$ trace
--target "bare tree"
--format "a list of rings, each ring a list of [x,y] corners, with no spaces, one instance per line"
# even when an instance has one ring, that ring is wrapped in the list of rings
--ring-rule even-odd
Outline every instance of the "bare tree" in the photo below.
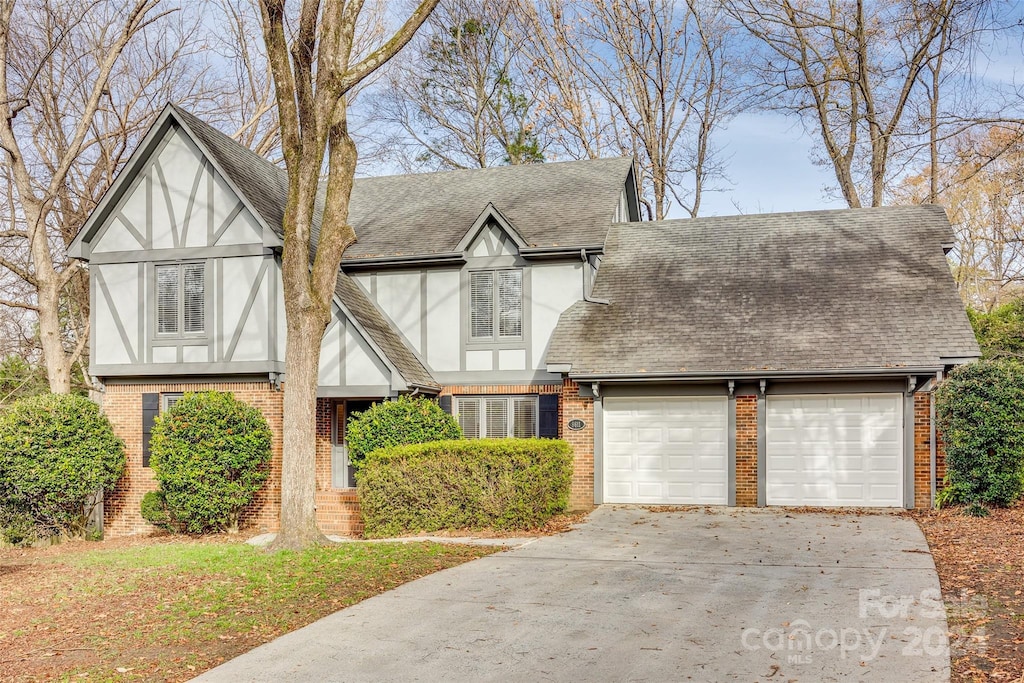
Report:
[[[508,3],[504,0],[449,0],[441,3],[407,49],[410,57],[392,69],[385,90],[375,98],[374,114],[380,123],[395,125],[402,134],[386,136],[381,141],[392,157],[407,168],[479,168],[499,164],[520,164],[544,160],[536,119],[537,100],[518,67],[519,50],[515,36],[509,35]]]
[[[20,304],[36,313],[42,352],[51,389],[62,394],[71,389],[71,370],[87,344],[87,317],[81,309],[85,287],[79,264],[67,261],[61,253],[96,200],[94,180],[108,178],[116,169],[111,163],[117,144],[100,124],[102,118],[126,116],[105,107],[112,102],[112,79],[128,46],[167,13],[157,0],[138,0],[128,5],[95,2],[88,5],[58,0],[1,0],[0,5],[0,145],[8,163],[10,186],[17,198],[12,222],[0,237],[23,243],[27,258],[22,262],[0,257],[0,265],[30,284],[34,299]],[[77,306],[63,307],[65,290],[70,286],[78,291]],[[79,322],[69,336],[64,320],[69,317]],[[149,74],[132,73],[133,77],[147,78]]]
[[[396,55],[408,43],[439,0],[420,0],[399,30],[365,55],[355,52],[363,0],[302,0],[294,27],[288,27],[287,0],[260,0],[265,47],[274,80],[284,159],[288,177],[288,195],[283,222],[282,274],[287,328],[285,365],[281,527],[273,548],[301,548],[323,540],[315,518],[315,406],[321,339],[331,316],[331,303],[343,254],[357,237],[348,220],[349,205],[358,153],[348,128],[348,92]],[[324,209],[315,253],[311,242],[321,175],[326,165]]]
[[[824,162],[833,168],[840,192],[850,207],[878,206],[884,203],[893,167],[916,155],[925,126],[936,126],[944,56],[961,35],[957,22],[973,13],[973,0],[829,0],[825,2],[799,2],[795,0],[728,0],[729,11],[764,48],[759,67],[769,106],[802,117],[805,127],[821,137]],[[927,79],[936,106],[925,125],[906,115],[918,100],[928,96],[923,85]]]
[[[935,198],[946,207],[956,235],[956,244],[951,256],[957,286],[965,303],[975,309],[986,311],[1021,295],[1024,290],[1024,127],[999,125],[986,130],[963,133],[957,139],[956,153],[951,161],[904,178],[894,191],[897,200],[912,203],[932,200],[933,187],[939,188]]]
[[[643,175],[644,199],[651,217],[665,218],[673,200],[690,216],[698,216],[702,196],[710,181],[721,175],[712,144],[714,134],[744,101],[738,94],[739,70],[729,51],[729,29],[716,3],[666,0],[597,0],[579,1],[543,0],[538,3],[521,1],[517,13],[522,25],[520,38],[529,52],[531,72],[542,76],[543,99],[560,129],[569,156],[599,156],[610,151],[637,156]]]

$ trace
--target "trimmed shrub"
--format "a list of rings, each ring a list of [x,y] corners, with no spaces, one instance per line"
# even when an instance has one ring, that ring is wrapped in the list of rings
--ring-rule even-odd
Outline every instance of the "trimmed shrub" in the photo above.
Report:
[[[361,470],[364,460],[369,453],[378,449],[411,444],[418,444],[436,441],[462,439],[463,435],[456,419],[440,408],[436,401],[422,397],[410,397],[402,395],[396,400],[375,404],[369,409],[352,417],[348,422],[346,435],[349,459],[357,471]]]
[[[192,534],[237,529],[240,514],[266,480],[271,456],[271,432],[262,414],[256,409],[238,400],[229,392],[186,393],[176,404],[154,421],[151,437],[151,466],[159,483],[171,524]],[[152,497],[146,505],[150,514],[157,515],[160,502]]]
[[[43,394],[18,401],[0,415],[0,507],[22,521],[30,517],[40,537],[57,534],[81,534],[85,529],[89,512],[86,508],[96,491],[112,487],[123,474],[126,461],[123,442],[115,435],[109,422],[95,403],[84,397],[73,395]]]
[[[12,545],[32,545],[38,538],[35,522],[30,515],[0,507],[0,538],[6,543]]]
[[[168,530],[173,530],[173,521],[167,506],[167,502],[164,494],[162,490],[148,492],[143,496],[140,507],[141,515],[146,521],[155,526]]]
[[[946,446],[947,486],[939,499],[944,503],[976,503],[998,506],[1009,506],[1024,493],[1024,364],[1015,360],[993,360],[974,363],[956,368],[936,392],[937,421]]]
[[[572,449],[565,441],[546,439],[481,439],[440,441],[373,451],[366,459],[358,484],[366,537],[382,537],[447,529],[475,529],[488,528],[504,530],[537,528],[555,514],[566,511],[572,474]]]

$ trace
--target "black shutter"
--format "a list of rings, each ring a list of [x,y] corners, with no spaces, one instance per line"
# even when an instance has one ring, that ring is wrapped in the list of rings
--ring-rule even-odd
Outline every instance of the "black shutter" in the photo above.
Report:
[[[538,396],[538,436],[541,438],[558,438],[558,402],[559,398],[558,394],[542,394]]]
[[[160,394],[156,393],[144,393],[142,396],[142,463],[143,467],[149,467],[150,453],[150,436],[152,427],[155,419],[159,413],[160,399]]]
[[[438,404],[443,411],[449,414],[452,414],[452,395],[445,395],[443,396],[439,396],[437,400]]]

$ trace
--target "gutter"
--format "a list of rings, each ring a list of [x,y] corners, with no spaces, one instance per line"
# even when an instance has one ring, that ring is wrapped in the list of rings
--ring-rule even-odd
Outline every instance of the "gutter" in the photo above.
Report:
[[[723,371],[696,372],[692,373],[680,372],[664,372],[609,374],[589,373],[569,374],[570,379],[579,382],[589,382],[598,381],[606,383],[673,381],[699,381],[741,379],[802,379],[812,377],[842,378],[891,377],[914,375],[933,375],[944,370],[939,367],[907,367],[894,368],[863,368],[841,369],[797,370],[780,371],[776,370]]]
[[[525,258],[547,258],[570,257],[582,252],[586,255],[601,254],[604,250],[603,245],[591,245],[589,246],[549,247],[526,247],[519,250],[520,255]]]
[[[449,252],[447,253],[412,255],[403,256],[373,257],[345,259],[341,263],[342,270],[396,267],[403,267],[414,265],[460,264],[466,262],[463,252]]]

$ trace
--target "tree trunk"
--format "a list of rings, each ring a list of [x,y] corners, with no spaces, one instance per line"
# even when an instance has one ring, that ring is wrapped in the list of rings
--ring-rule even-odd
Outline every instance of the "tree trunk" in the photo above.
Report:
[[[308,546],[328,542],[317,526],[315,501],[316,485],[316,425],[315,410],[321,340],[325,325],[315,308],[302,306],[293,296],[286,300],[287,332],[287,346],[283,417],[283,457],[282,462],[280,531],[271,546],[271,550],[299,550]]]
[[[60,319],[60,293],[57,275],[53,273],[38,279],[37,295],[38,299],[38,321],[40,340],[49,384],[51,392],[61,394],[71,393],[71,363],[64,349],[63,342],[63,331]]]

